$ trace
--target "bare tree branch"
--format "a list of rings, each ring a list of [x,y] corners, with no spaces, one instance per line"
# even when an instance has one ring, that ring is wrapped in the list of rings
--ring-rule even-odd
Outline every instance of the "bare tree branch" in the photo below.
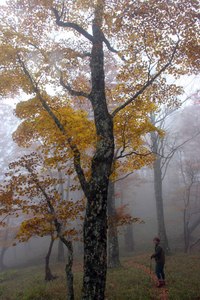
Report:
[[[131,152],[125,154],[121,154],[115,158],[118,159],[133,155],[134,154],[139,156],[143,156],[143,157],[153,154],[153,152],[141,153],[138,152],[133,150],[134,151],[129,151]]]
[[[166,174],[167,169],[170,162],[176,151],[184,145],[196,137],[200,134],[200,131],[198,132],[194,135],[177,146],[173,149],[171,151],[166,157],[164,157],[165,159],[161,167],[162,170],[165,166],[165,169],[162,176],[162,180],[163,180]]]
[[[196,228],[196,227],[200,225],[200,217],[196,219],[189,227],[189,232],[192,233]]]
[[[117,182],[123,180],[131,175],[135,172],[135,170],[133,171],[128,173],[122,177],[119,178],[114,181],[115,184]]]
[[[112,47],[110,43],[106,38],[104,34],[102,32],[103,37],[103,41],[106,45],[109,51],[110,49],[110,51],[115,53],[118,54],[119,52],[117,50]]]
[[[3,223],[5,219],[9,216],[10,216],[10,213],[8,213],[4,218],[0,220],[1,223]]]
[[[190,249],[191,249],[200,242],[200,238],[198,239],[192,244],[191,243]]]
[[[157,74],[152,77],[151,80],[147,80],[147,81],[139,91],[137,92],[129,99],[123,104],[115,109],[112,113],[111,115],[114,117],[117,113],[123,109],[128,105],[140,95],[158,78],[171,64],[172,62],[178,47],[179,42],[177,42],[174,48],[170,58],[168,62],[157,72]]]
[[[103,37],[103,41],[107,47],[109,51],[110,51],[114,53],[118,54],[119,57],[119,51],[113,48],[108,40],[102,32]],[[122,61],[126,61],[126,58],[125,60],[124,56],[120,56],[120,57]]]
[[[78,96],[84,97],[89,99],[89,94],[86,93],[82,91],[79,91],[73,90],[69,84],[65,84],[63,78],[61,70],[60,73],[60,83],[72,96],[76,96],[80,97]]]

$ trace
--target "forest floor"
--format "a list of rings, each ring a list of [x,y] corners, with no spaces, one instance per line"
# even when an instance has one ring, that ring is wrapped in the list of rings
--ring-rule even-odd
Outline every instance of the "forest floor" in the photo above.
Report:
[[[200,300],[200,254],[190,255],[179,254],[168,256],[166,264],[166,287],[162,288],[156,288],[154,272],[154,263],[150,264],[149,254],[135,255],[130,257],[121,259],[122,267],[108,271],[106,294],[106,299],[111,300],[152,300],[156,299],[165,300]],[[46,283],[44,280],[44,266],[38,266],[16,269],[10,269],[0,273],[0,300],[61,300],[66,299],[66,291],[64,265],[60,264],[52,264],[52,273],[59,276],[56,280]],[[74,284],[75,292],[75,299],[80,299],[82,278],[81,264],[76,263],[74,267],[74,272],[75,280]]]

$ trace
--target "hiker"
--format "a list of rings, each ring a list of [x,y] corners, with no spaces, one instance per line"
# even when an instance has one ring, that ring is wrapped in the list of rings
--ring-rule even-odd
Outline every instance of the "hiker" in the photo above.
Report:
[[[165,259],[165,254],[163,249],[160,245],[160,239],[157,237],[156,236],[153,240],[153,241],[155,245],[155,253],[151,255],[151,259],[153,259],[154,258],[156,263],[155,270],[156,275],[158,279],[158,283],[157,287],[161,287],[165,285],[165,275],[164,271]]]

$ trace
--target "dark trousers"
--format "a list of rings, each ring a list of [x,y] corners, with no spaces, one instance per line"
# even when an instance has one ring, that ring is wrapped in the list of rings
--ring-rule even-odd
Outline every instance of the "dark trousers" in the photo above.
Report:
[[[159,280],[165,280],[164,265],[165,264],[156,262],[155,271],[156,275]]]

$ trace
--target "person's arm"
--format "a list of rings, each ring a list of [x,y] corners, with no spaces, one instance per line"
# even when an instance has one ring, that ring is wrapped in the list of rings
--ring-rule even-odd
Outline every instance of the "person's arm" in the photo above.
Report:
[[[156,249],[155,253],[151,255],[151,259],[154,258],[159,257],[161,255],[162,249],[159,245]]]

